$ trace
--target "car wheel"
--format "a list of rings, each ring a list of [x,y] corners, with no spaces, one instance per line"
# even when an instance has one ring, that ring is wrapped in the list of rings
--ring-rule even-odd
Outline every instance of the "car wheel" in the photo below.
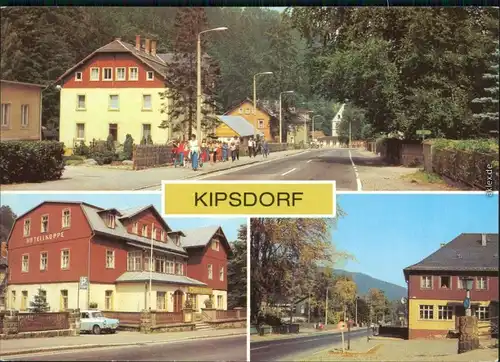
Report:
[[[111,330],[110,332],[111,334],[115,334],[116,332],[116,330]]]
[[[101,333],[101,329],[98,325],[94,325],[92,330],[93,334],[98,335]]]

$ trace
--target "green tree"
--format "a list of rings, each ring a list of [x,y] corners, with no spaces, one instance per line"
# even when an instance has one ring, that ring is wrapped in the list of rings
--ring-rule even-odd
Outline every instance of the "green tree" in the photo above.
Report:
[[[374,321],[376,322],[384,320],[386,315],[390,313],[390,303],[382,290],[375,288],[371,288],[368,293],[367,299],[371,312]]]
[[[9,235],[12,228],[17,217],[15,213],[12,211],[11,207],[6,205],[2,205],[1,207],[0,205],[0,242],[3,241],[7,241]]]
[[[235,307],[245,307],[247,304],[247,225],[241,225],[238,231],[238,239],[231,244],[232,253],[229,259],[227,268],[228,290],[228,308],[231,309]]]
[[[161,99],[163,100],[162,111],[167,116],[167,120],[158,125],[162,128],[170,127],[173,131],[181,131],[186,138],[193,133],[193,124],[196,120],[197,94],[197,41],[199,33],[208,28],[207,18],[204,8],[198,7],[187,7],[177,10],[173,31],[174,35],[171,60],[167,62],[166,72],[165,91],[160,93]],[[217,121],[213,114],[216,108],[215,100],[216,85],[219,75],[219,67],[216,61],[205,53],[202,53],[202,91],[203,95],[202,112],[202,126],[205,130],[212,128]],[[207,49],[206,37],[202,37],[202,51]],[[217,36],[215,33],[209,36]]]
[[[50,307],[46,300],[46,291],[40,287],[39,287],[36,295],[34,295],[34,299],[30,303],[30,308],[33,313],[42,313],[46,312],[50,310]]]

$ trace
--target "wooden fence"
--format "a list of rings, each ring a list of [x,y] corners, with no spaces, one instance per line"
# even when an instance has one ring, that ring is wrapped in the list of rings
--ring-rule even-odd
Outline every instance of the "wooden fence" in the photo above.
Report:
[[[156,312],[156,325],[172,324],[183,323],[184,321],[182,312],[174,313],[176,312]]]
[[[118,319],[120,323],[120,325],[124,325],[139,326],[141,322],[141,312],[126,312],[108,311],[104,311],[102,312],[105,317],[114,319]]]
[[[65,312],[49,313],[25,313],[19,314],[18,319],[19,326],[18,330],[20,333],[25,332],[43,331],[56,330],[62,330],[69,329],[69,314]]]

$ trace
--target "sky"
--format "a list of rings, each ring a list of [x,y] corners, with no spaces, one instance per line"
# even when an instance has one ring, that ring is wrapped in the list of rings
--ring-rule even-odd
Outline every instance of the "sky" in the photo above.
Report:
[[[338,220],[338,224],[332,235],[332,241],[337,249],[349,252],[355,256],[356,262],[348,261],[346,265],[339,267],[354,272],[361,272],[382,280],[406,287],[402,269],[420,261],[438,249],[441,243],[447,243],[462,233],[498,233],[498,194],[491,196],[484,194],[443,194],[358,194],[338,195],[338,204],[348,215]]]
[[[2,192],[0,203],[3,205],[9,205],[16,215],[20,215],[44,201],[83,201],[93,205],[105,208],[111,208],[124,209],[153,204],[161,214],[161,197],[157,194],[140,194],[136,192],[124,195],[120,194],[107,193],[101,194],[80,194],[76,193],[66,194],[12,194]],[[239,226],[247,223],[247,218],[234,218],[230,219],[218,218],[165,218],[167,223],[173,230],[184,230],[213,225],[220,225],[229,242],[236,241]]]

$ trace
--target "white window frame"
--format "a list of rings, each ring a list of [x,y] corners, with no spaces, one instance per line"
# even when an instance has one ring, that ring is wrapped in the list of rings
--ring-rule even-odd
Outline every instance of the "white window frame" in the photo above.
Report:
[[[466,280],[469,278],[464,276],[459,276],[457,279],[457,289],[462,290],[466,290],[467,285],[466,284]],[[476,286],[472,285],[472,289],[474,289],[474,287]]]
[[[25,128],[29,126],[29,105],[27,104],[22,104],[21,107],[21,127]]]
[[[46,271],[48,268],[48,252],[44,251],[43,251],[41,252],[40,253],[40,271]]]
[[[11,115],[11,103],[2,103],[1,106],[1,127],[6,128],[10,127],[11,121],[10,117]]]
[[[119,111],[120,109],[120,99],[119,94],[110,94],[108,98],[108,110],[115,111]],[[117,97],[117,108],[112,108],[112,97]]]
[[[126,72],[126,67],[119,67],[115,68],[115,80],[118,81],[126,81],[127,71]],[[119,77],[119,70],[123,70],[123,78]]]
[[[488,277],[484,276],[479,276],[481,277],[476,277],[476,290],[478,290],[487,291],[489,282]]]
[[[137,67],[129,67],[128,70],[128,80],[131,81],[138,81],[139,79],[139,68]],[[136,78],[133,78],[132,75],[133,70],[137,71],[136,72]]]
[[[434,305],[425,305],[421,304],[423,305],[419,305],[419,320],[434,320]]]
[[[92,81],[99,81],[100,79],[100,68],[98,67],[91,67],[90,69],[89,80]],[[96,75],[97,76],[93,77],[93,71],[96,70]]]
[[[150,94],[143,94],[142,99],[142,110],[149,111],[151,111],[153,109],[152,100],[152,95]],[[149,97],[149,107],[146,107],[145,97]]]
[[[83,73],[80,71],[76,72],[75,73],[75,81],[77,82],[81,82],[83,79]]]
[[[49,231],[49,215],[47,214],[45,214],[41,216],[40,232],[43,233],[48,233]],[[43,227],[44,223],[44,218],[46,218],[47,226],[45,231]]]
[[[106,252],[106,268],[109,269],[115,269],[115,251],[113,250],[107,249]]]
[[[439,276],[439,288],[442,289],[451,290],[452,288],[452,277],[447,275],[441,275],[443,276]],[[442,284],[443,278],[448,278],[449,284],[448,282],[448,287],[443,287]]]
[[[74,137],[78,140],[85,140],[85,123],[76,123],[76,137]],[[83,137],[80,137],[79,135],[80,131],[79,127],[80,125],[83,126],[82,129]]]
[[[31,226],[31,218],[28,218],[24,220],[23,225],[23,235],[24,237],[28,237],[30,236]]]
[[[114,298],[114,294],[113,290],[106,290],[105,293],[105,310],[113,310],[114,308],[113,304]]]
[[[84,94],[77,94],[77,107],[76,105],[77,110],[86,110],[86,95]],[[83,107],[80,107],[80,97],[83,97]]]
[[[160,234],[161,240],[161,241],[165,242],[165,240],[166,234],[164,230],[161,230],[161,236]]]
[[[433,276],[426,275],[422,275],[421,277],[420,275],[420,289],[427,290],[432,290],[433,288]],[[429,283],[426,282],[430,282],[430,285],[428,287]]]
[[[105,81],[112,81],[114,80],[113,73],[113,68],[111,67],[103,67],[102,76],[102,80]],[[109,69],[109,72],[110,78],[106,78],[106,73]]]
[[[116,226],[116,216],[112,213],[108,213],[106,216],[106,225],[110,228],[114,229]]]
[[[21,265],[21,272],[26,273],[30,272],[29,271],[29,254],[23,254],[21,257],[22,260]]]
[[[213,239],[212,242],[212,250],[219,251],[220,251],[220,241],[216,239]]]
[[[166,271],[167,269],[167,274],[175,274],[175,262],[169,259],[167,261]]]
[[[138,222],[134,222],[132,228],[132,233],[137,234],[138,234]]]
[[[175,274],[178,275],[184,275],[184,266],[183,262],[177,262],[175,265]]]
[[[225,271],[223,266],[221,267],[220,268],[219,275],[219,279],[220,281],[224,281],[224,277]]]
[[[70,266],[70,250],[66,248],[65,249],[61,249],[61,270],[69,270]]]
[[[166,292],[160,291],[158,293],[157,291],[156,305],[156,309],[159,310],[163,311],[166,310]]]
[[[143,264],[142,257],[142,252],[140,251],[129,251],[127,255],[127,271],[142,271],[142,262]]]
[[[489,307],[485,306],[479,306],[475,308],[475,314],[479,321],[489,320]]]
[[[146,74],[146,80],[149,81],[154,81],[154,72],[152,71],[147,71]]]
[[[213,280],[213,266],[212,264],[208,264],[207,266],[208,272],[208,279]]]
[[[258,122],[258,128],[260,129],[264,129],[265,127],[265,120],[261,119],[259,119]]]
[[[454,315],[453,307],[451,306],[443,305],[439,305],[438,308],[438,320],[442,320],[447,321],[453,320],[453,313]]]
[[[62,228],[65,229],[70,228],[71,226],[71,210],[68,208],[66,208],[62,210]],[[67,211],[67,215],[66,213]]]
[[[141,236],[146,237],[147,237],[148,231],[148,226],[147,224],[143,224],[141,230]]]
[[[149,126],[149,130],[148,131],[150,136],[152,137],[152,128],[150,123],[143,123],[142,126],[142,136],[141,140],[145,138],[146,135],[144,131],[145,131],[145,127],[143,126]]]

